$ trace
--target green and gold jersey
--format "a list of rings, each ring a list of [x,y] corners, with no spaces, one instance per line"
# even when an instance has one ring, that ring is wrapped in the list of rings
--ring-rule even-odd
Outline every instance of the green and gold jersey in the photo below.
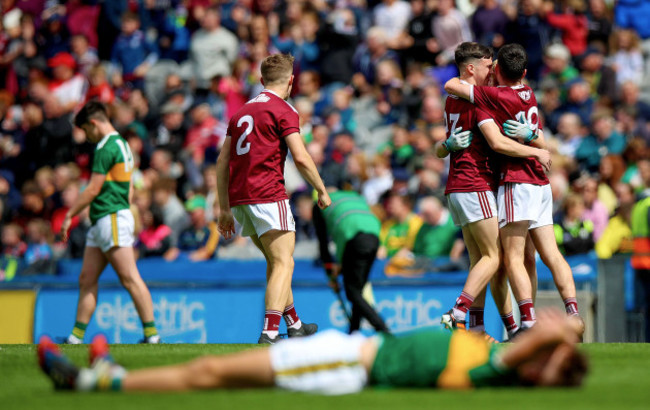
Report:
[[[370,384],[382,387],[413,387],[466,388],[484,386],[509,385],[516,383],[516,379],[511,372],[500,370],[495,364],[494,355],[498,349],[497,345],[491,344],[479,336],[468,332],[457,331],[452,333],[435,330],[417,332],[404,336],[381,335],[381,343],[370,373]]]
[[[90,206],[90,217],[92,224],[102,217],[116,212],[120,210],[129,208],[129,193],[131,180],[131,176],[134,166],[134,159],[127,142],[117,133],[113,133],[105,136],[97,145],[94,156],[92,172],[95,173],[106,175],[105,181],[99,194],[92,202]]]

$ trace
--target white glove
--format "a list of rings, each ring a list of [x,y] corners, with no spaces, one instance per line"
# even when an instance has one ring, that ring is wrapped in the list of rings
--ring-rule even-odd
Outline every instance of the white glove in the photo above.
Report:
[[[532,126],[526,119],[522,114],[519,120],[507,120],[503,125],[504,131],[507,136],[511,138],[521,138],[525,143],[529,143],[538,137],[534,131],[536,130]]]
[[[446,150],[450,152],[455,152],[467,148],[470,144],[472,140],[472,135],[471,131],[462,131],[462,127],[457,127],[449,137],[443,144]]]

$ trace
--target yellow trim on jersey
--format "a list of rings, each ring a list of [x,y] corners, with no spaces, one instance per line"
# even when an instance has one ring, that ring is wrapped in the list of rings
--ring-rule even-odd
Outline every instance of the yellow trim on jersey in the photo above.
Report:
[[[437,386],[444,388],[468,388],[472,386],[468,371],[478,366],[485,364],[489,359],[490,347],[488,343],[479,336],[466,331],[455,331],[451,337],[446,367],[437,379]]]
[[[113,165],[106,175],[106,181],[119,182],[131,182],[131,177],[132,171],[126,171],[126,167],[125,163],[121,162],[122,163],[117,163]]]
[[[212,257],[217,248],[219,240],[219,234],[216,222],[212,221],[208,226],[210,231],[210,235],[204,249],[205,249],[206,253],[209,257]]]
[[[284,370],[276,372],[276,376],[296,376],[308,373],[323,371],[332,370],[344,367],[353,367],[359,365],[359,361],[339,361],[331,363],[325,363],[303,366]]]
[[[110,214],[111,218],[112,233],[113,241],[113,245],[115,246],[119,246],[119,237],[117,221],[117,213],[112,213],[114,214]]]

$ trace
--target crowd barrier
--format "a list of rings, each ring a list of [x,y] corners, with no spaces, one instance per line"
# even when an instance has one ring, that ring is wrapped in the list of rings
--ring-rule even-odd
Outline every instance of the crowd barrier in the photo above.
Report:
[[[222,260],[195,263],[187,262],[168,263],[162,260],[153,259],[138,261],[140,272],[151,289],[157,326],[166,343],[254,343],[259,335],[264,313],[265,262]],[[64,337],[69,333],[74,322],[78,294],[77,281],[82,261],[61,261],[58,275],[38,275],[16,278],[0,285],[0,343],[30,343],[45,334],[56,337]],[[462,289],[467,272],[431,273],[415,278],[387,277],[383,272],[384,263],[377,262],[371,274],[375,306],[393,332],[398,333],[439,325],[441,315],[449,309]],[[100,279],[100,289],[97,310],[87,329],[87,340],[95,334],[104,333],[112,343],[137,343],[142,337],[142,329],[136,310],[127,292],[122,289],[112,268],[108,267]],[[337,297],[328,286],[323,270],[311,261],[297,260],[293,281],[295,305],[302,320],[318,323],[321,329],[334,328],[346,331],[348,323]],[[579,287],[595,290],[597,262],[593,255],[568,258]],[[499,339],[503,326],[489,294],[485,316],[486,330]],[[552,280],[550,273],[540,265],[538,269],[540,284]],[[24,294],[17,301],[6,296],[26,291],[32,295],[31,303]],[[11,324],[3,322],[2,312],[13,317]],[[9,336],[19,329],[21,337]],[[22,316],[11,313],[21,311]],[[367,325],[363,331],[371,332]]]

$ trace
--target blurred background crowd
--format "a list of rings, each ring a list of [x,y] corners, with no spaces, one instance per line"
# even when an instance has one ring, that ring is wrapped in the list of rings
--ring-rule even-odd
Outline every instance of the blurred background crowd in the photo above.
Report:
[[[520,42],[529,53],[528,81],[536,91],[544,132],[554,157],[551,176],[558,243],[567,255],[596,251],[600,257],[631,251],[630,213],[633,205],[650,187],[650,0],[522,0],[105,0],[0,0],[0,205],[2,257],[1,277],[7,280],[17,273],[55,272],[57,257],[80,258],[89,224],[87,213],[75,218],[69,243],[63,244],[58,233],[65,213],[88,182],[94,147],[69,123],[74,112],[89,99],[107,103],[115,126],[128,141],[136,158],[134,209],[136,215],[139,257],[161,256],[170,261],[182,258],[198,261],[218,257],[253,257],[252,245],[241,236],[224,242],[213,223],[219,212],[216,190],[215,160],[224,139],[229,117],[260,90],[260,62],[271,53],[292,53],[296,58],[292,103],[299,112],[303,137],[327,185],[360,191],[383,221],[381,258],[408,251],[435,261],[428,269],[461,269],[467,266],[464,247],[446,209],[444,194],[448,165],[431,150],[445,136],[443,83],[457,73],[453,59],[457,44],[473,40],[496,48],[508,42]],[[289,159],[285,176],[297,225],[297,257],[311,253],[301,247],[317,239],[311,221],[313,198]]]

